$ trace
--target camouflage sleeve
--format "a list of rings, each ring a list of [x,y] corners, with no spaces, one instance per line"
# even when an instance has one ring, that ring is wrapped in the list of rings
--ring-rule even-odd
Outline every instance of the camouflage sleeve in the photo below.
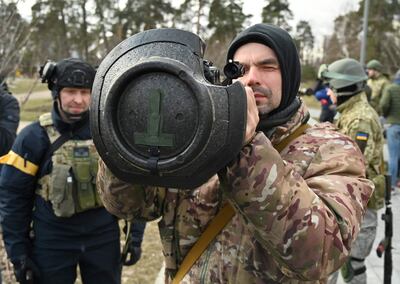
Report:
[[[374,128],[371,121],[367,121],[356,117],[355,116],[351,123],[347,124],[345,128],[344,134],[348,136],[355,141],[361,151],[364,155],[364,157],[368,158],[367,153],[372,148],[373,140]]]
[[[350,139],[336,132],[326,132],[322,129],[318,135],[303,135],[291,143],[281,154],[276,151],[264,134],[258,133],[251,143],[242,150],[238,159],[228,168],[226,193],[237,211],[245,221],[249,230],[265,249],[267,254],[272,255],[284,274],[291,278],[306,280],[315,280],[325,278],[342,265],[349,254],[350,247],[360,228],[360,223],[372,190],[372,184],[364,178],[365,170],[362,155]]]
[[[382,133],[381,135],[382,130],[380,125],[378,121],[356,118],[346,128],[346,134],[356,142],[359,147],[365,158],[366,164],[366,175],[368,178],[372,178],[381,172],[380,170],[382,158],[382,150],[383,146]],[[359,145],[364,145],[363,147]]]
[[[152,187],[141,185],[134,185],[120,180],[116,177],[112,173],[101,159],[99,159],[99,168],[97,176],[97,186],[101,198],[104,205],[109,212],[121,218],[129,220],[135,220],[150,221],[156,219],[161,216],[165,193],[165,188]]]

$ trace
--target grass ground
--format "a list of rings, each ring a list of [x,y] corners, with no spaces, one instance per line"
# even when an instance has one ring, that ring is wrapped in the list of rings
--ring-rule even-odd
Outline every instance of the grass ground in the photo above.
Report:
[[[47,84],[42,84],[39,80],[27,78],[16,78],[8,81],[8,86],[11,92],[17,97],[21,104],[20,121],[32,121],[37,120],[40,115],[45,112],[50,112],[52,103],[49,90],[47,88]],[[48,92],[48,98],[34,98],[35,93],[41,92],[46,91]],[[31,95],[25,103],[24,101],[26,97],[31,91]]]
[[[51,110],[52,102],[52,101],[49,97],[49,99],[41,99],[29,100],[21,107],[20,120],[23,121],[33,121],[37,120],[42,113],[48,112]]]
[[[304,101],[308,108],[314,108],[319,109],[321,107],[319,101],[317,100],[316,99],[313,95],[309,96],[303,96],[301,97],[303,101]]]
[[[144,239],[142,245],[142,254],[141,258],[138,263],[133,266],[125,267],[123,268],[122,277],[122,284],[150,284],[154,283],[159,271],[162,266],[163,260],[162,248],[158,230],[158,226],[156,220],[147,224],[145,232]]]
[[[16,79],[9,80],[7,81],[10,91],[14,94],[26,94],[30,91],[32,90],[34,92],[47,90],[47,84],[41,84],[40,79],[22,78],[14,78]]]
[[[144,238],[142,245],[142,255],[140,260],[133,266],[125,266],[122,271],[122,284],[153,284],[158,274],[163,262],[163,258],[160,239],[159,236],[157,222],[153,221],[148,223],[146,227]],[[0,262],[2,278],[2,284],[16,284],[12,269],[9,262],[6,261],[6,257],[4,254],[4,249],[2,246],[2,240],[0,237]],[[80,277],[79,276],[75,284],[82,284]],[[124,242],[123,235],[121,233],[121,248]]]

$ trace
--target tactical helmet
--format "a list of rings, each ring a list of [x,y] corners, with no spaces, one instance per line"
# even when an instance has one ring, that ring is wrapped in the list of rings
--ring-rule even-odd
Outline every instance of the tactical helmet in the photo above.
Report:
[[[368,78],[361,64],[357,60],[350,58],[345,58],[336,61],[330,64],[326,70],[327,71],[322,72],[322,77],[329,81],[329,85],[332,89],[336,90],[337,95],[340,96],[352,95],[364,89],[365,83]],[[354,89],[348,90],[349,86],[354,86]]]
[[[383,66],[378,60],[374,59],[372,60],[371,60],[367,63],[366,68],[369,69],[375,70],[382,73],[383,69]]]
[[[52,92],[53,99],[57,98],[61,89],[67,87],[91,89],[92,87],[96,71],[91,65],[87,63],[80,59],[74,58],[68,58],[62,60],[57,63],[51,61],[47,61],[40,69],[39,73],[43,83],[47,83],[49,88]]]
[[[88,118],[88,111],[77,114],[69,113],[63,109],[59,94],[62,89],[66,87],[85,89],[91,89],[92,87],[96,71],[91,65],[80,59],[74,58],[69,58],[61,60],[57,63],[50,61],[48,61],[40,68],[39,73],[43,83],[47,83],[50,90],[54,101],[53,106],[54,108],[64,115],[68,122],[75,122]]]

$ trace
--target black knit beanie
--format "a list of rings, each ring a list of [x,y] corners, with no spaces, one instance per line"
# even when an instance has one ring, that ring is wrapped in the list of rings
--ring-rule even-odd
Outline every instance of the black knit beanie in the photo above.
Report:
[[[270,117],[277,113],[283,112],[294,103],[298,104],[296,98],[299,89],[301,72],[300,63],[296,47],[290,35],[284,30],[276,26],[268,24],[257,24],[248,28],[239,34],[237,36],[230,44],[227,55],[227,61],[233,58],[235,53],[238,48],[247,43],[254,42],[260,43],[265,45],[272,49],[275,53],[279,62],[282,76],[282,97],[280,105],[266,116]]]

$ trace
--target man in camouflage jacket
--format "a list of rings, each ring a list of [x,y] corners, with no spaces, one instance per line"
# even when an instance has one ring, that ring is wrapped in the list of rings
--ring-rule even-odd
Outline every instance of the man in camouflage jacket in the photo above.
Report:
[[[389,154],[389,173],[391,177],[391,186],[394,193],[399,190],[395,188],[398,187],[398,174],[400,155],[400,70],[398,70],[395,75],[393,82],[387,86],[385,90],[382,98],[380,102],[380,109],[382,110],[382,114],[386,120],[385,122],[389,125],[387,129],[387,142]]]
[[[180,283],[320,283],[344,263],[360,228],[360,223],[373,188],[372,183],[365,178],[364,160],[357,146],[350,138],[339,133],[328,123],[318,125],[307,130],[279,153],[274,146],[306,122],[309,116],[306,107],[296,96],[300,81],[300,64],[295,45],[287,32],[273,25],[259,24],[246,29],[235,38],[229,47],[227,59],[234,59],[244,65],[245,73],[239,80],[246,86],[248,110],[247,128],[242,150],[225,168],[207,182],[194,190],[184,190],[128,184],[116,178],[104,163],[100,162],[98,185],[104,204],[109,211],[123,218],[153,220],[161,217],[159,226],[166,266],[166,284],[173,279],[185,256],[214,217],[227,201],[235,208],[235,215],[211,242]]]
[[[370,103],[377,113],[380,114],[379,104],[383,94],[385,87],[390,84],[388,79],[383,72],[383,66],[378,60],[374,59],[368,62],[366,67],[367,69],[367,73],[369,78],[367,82],[368,85],[371,89],[371,94]]]
[[[341,114],[336,124],[340,132],[349,136],[354,139],[363,153],[365,158],[367,178],[374,182],[375,186],[375,190],[373,195],[368,204],[368,208],[361,226],[361,230],[351,249],[351,256],[342,270],[342,274],[346,282],[354,283],[366,283],[366,272],[365,259],[371,251],[376,234],[377,224],[377,210],[383,207],[384,202],[385,184],[383,173],[383,134],[378,115],[368,102],[364,89],[366,83],[367,77],[364,72],[362,65],[354,59],[346,58],[334,62],[328,66],[327,74],[325,75],[328,80],[330,87],[335,89],[334,93],[331,91],[330,95],[337,105],[337,111]],[[336,282],[334,279],[331,284]]]

